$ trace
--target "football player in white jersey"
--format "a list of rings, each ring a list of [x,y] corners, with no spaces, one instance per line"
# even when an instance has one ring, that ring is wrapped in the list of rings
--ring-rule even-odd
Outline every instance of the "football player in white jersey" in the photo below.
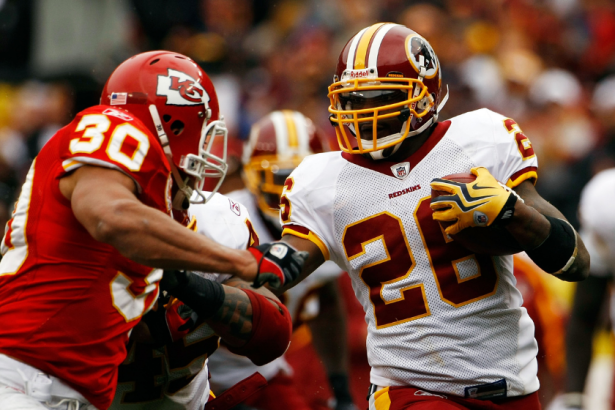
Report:
[[[533,184],[537,177],[537,159],[530,142],[514,120],[483,108],[439,123],[436,118],[445,101],[441,93],[441,70],[437,56],[427,40],[405,26],[380,22],[364,29],[351,38],[342,51],[329,93],[331,118],[342,151],[307,156],[286,181],[281,201],[281,218],[284,228],[282,241],[310,254],[303,271],[303,278],[326,260],[332,260],[350,274],[356,296],[363,306],[368,327],[367,349],[371,372],[370,409],[539,409],[536,346],[533,324],[524,307],[512,273],[512,256],[498,257],[472,253],[448,236],[473,226],[502,226],[541,268],[563,280],[574,281],[587,277],[590,259],[581,240],[562,214],[538,195]],[[472,183],[451,182],[440,178],[450,174],[471,172],[477,177]],[[430,188],[450,193],[431,200]],[[438,221],[452,222],[445,230]]]
[[[118,385],[111,410],[202,410],[210,395],[208,360],[221,342],[232,350],[250,357],[242,356],[249,364],[251,359],[261,364],[278,356],[262,355],[276,342],[271,333],[276,333],[266,323],[278,322],[275,326],[284,331],[278,319],[286,320],[288,334],[283,346],[279,346],[278,355],[286,349],[290,334],[290,316],[277,297],[265,288],[254,289],[247,283],[228,274],[193,272],[201,277],[223,284],[226,293],[231,295],[214,316],[201,321],[193,310],[176,299],[169,300],[165,309],[160,307],[144,317],[143,324],[138,325],[131,339],[126,360],[119,368]],[[232,249],[245,249],[255,245],[256,237],[246,208],[224,196],[216,193],[204,204],[193,204],[189,209],[190,229]],[[251,376],[255,371],[233,381],[233,385]],[[261,339],[260,344],[255,350],[255,339]],[[266,310],[268,302],[276,311]],[[244,347],[249,338],[252,349]],[[243,348],[231,347],[239,341]],[[255,379],[256,387],[266,383],[263,378],[260,385]],[[260,306],[258,315],[267,320],[259,320],[256,312]],[[281,317],[276,319],[278,308]],[[265,333],[257,334],[264,327]],[[264,297],[260,299],[256,293]]]
[[[271,242],[280,239],[282,230],[279,220],[279,202],[286,178],[306,156],[330,150],[329,143],[324,134],[314,126],[311,120],[298,111],[282,110],[268,114],[252,126],[250,136],[244,147],[237,145],[239,140],[229,140],[229,174],[220,189],[230,199],[245,206],[251,215],[252,226],[261,242]],[[325,366],[336,401],[335,409],[354,409],[348,385],[347,369],[348,365],[345,316],[335,281],[343,272],[334,262],[327,262],[305,280],[280,296],[291,315],[295,329],[305,321],[313,333],[313,343]],[[258,370],[270,382],[266,389],[251,397],[246,404],[253,408],[270,410],[292,408],[298,410],[309,410],[309,406],[290,376],[292,370],[283,357],[263,366],[256,366],[244,357],[233,354],[222,348],[210,359],[211,382],[213,391],[222,391]],[[327,306],[328,316],[319,315],[321,291],[333,296]],[[243,175],[240,171],[239,163],[233,164],[233,160],[241,160],[243,164]],[[330,328],[335,328],[341,331],[331,335]]]
[[[601,310],[609,295],[609,289],[612,285],[615,272],[615,214],[612,209],[615,198],[615,167],[597,173],[583,189],[579,207],[579,214],[581,225],[580,234],[584,241],[591,256],[591,264],[590,275],[587,280],[577,285],[572,309],[567,331],[566,352],[566,394],[560,398],[562,408],[579,410],[583,408],[585,398],[583,394],[592,358],[593,337],[600,317]],[[611,296],[610,314],[611,324],[615,323],[615,304]]]

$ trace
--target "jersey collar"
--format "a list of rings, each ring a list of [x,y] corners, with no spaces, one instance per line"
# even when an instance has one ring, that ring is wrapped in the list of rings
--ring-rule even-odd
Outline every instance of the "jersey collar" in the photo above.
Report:
[[[439,122],[429,137],[418,150],[405,159],[394,161],[389,161],[385,159],[376,161],[368,159],[361,155],[348,153],[344,152],[341,154],[344,159],[354,164],[383,174],[395,178],[391,171],[391,166],[406,161],[410,163],[410,170],[414,169],[420,162],[438,143],[444,136],[448,130],[451,124],[450,119],[449,121]]]

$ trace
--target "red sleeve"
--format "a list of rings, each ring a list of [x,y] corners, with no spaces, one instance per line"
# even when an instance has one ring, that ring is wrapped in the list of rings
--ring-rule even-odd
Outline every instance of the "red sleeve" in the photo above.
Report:
[[[83,111],[76,116],[72,123],[68,125],[62,135],[61,152],[62,168],[59,172],[58,178],[84,165],[92,165],[115,169],[129,176],[135,183],[142,202],[165,210],[170,168],[157,138],[145,127],[141,121],[126,111],[106,106],[95,106]]]
[[[290,315],[288,311],[284,305],[255,292],[247,289],[242,289],[248,296],[252,305],[253,317],[252,333],[251,337],[245,345],[241,347],[237,347],[227,346],[230,351],[236,354],[246,356],[255,364],[259,366],[266,364],[281,356],[288,349],[292,332],[292,323]],[[271,303],[275,301],[275,305]]]

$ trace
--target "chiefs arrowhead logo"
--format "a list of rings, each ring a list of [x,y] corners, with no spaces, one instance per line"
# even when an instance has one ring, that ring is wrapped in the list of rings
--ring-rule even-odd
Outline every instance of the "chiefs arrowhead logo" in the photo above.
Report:
[[[182,72],[168,68],[168,76],[158,75],[157,96],[167,96],[166,105],[197,105],[210,100],[209,96],[203,87],[192,77]]]

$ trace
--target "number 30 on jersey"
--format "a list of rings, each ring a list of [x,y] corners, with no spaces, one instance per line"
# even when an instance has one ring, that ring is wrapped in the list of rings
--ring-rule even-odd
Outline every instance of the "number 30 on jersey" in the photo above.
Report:
[[[109,140],[106,149],[107,156],[113,161],[123,165],[131,171],[136,172],[140,170],[149,149],[150,143],[147,135],[128,122],[115,126]],[[81,136],[70,141],[69,148],[72,154],[85,153],[92,153],[100,149],[104,141],[104,135],[110,128],[111,122],[107,116],[103,114],[85,114],[74,131],[84,131]]]

